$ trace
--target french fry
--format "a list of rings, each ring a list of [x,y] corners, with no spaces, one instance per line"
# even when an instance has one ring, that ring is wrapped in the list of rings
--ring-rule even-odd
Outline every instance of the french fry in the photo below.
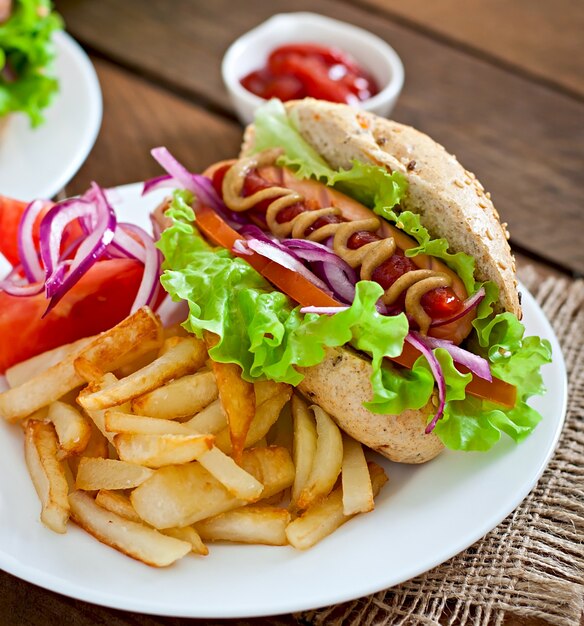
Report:
[[[129,499],[125,496],[121,494],[105,490],[100,490],[97,495],[95,501],[101,507],[131,521],[142,523],[142,521],[134,509]],[[208,549],[203,542],[196,530],[191,526],[180,528],[170,528],[160,532],[166,535],[191,543],[193,553],[205,556],[209,553]]]
[[[108,458],[108,441],[99,430],[92,422],[90,425],[91,434],[88,443],[83,452],[83,458]],[[71,456],[67,458],[67,462],[73,476],[76,477],[81,457],[77,456]]]
[[[219,400],[215,400],[211,404],[201,411],[188,421],[183,422],[183,425],[191,429],[196,432],[214,434],[216,434],[227,427],[227,418],[224,410]]]
[[[158,468],[168,465],[176,465],[190,462],[198,458],[211,449],[214,439],[212,435],[193,434],[138,435],[128,434],[119,434],[114,436],[114,445],[121,460],[152,468]]]
[[[103,458],[89,458],[83,457],[79,464],[76,477],[76,489],[85,491],[127,489],[137,487],[153,475],[153,470],[146,467],[123,461]]]
[[[100,507],[90,496],[79,491],[70,494],[69,498],[72,519],[81,527],[100,541],[135,559],[152,566],[161,567],[168,566],[184,556],[192,550],[192,545],[188,542],[164,535],[153,529],[142,524],[131,521]]]
[[[5,373],[6,380],[11,388],[16,387],[22,384],[53,366],[62,361],[67,357],[79,351],[90,343],[95,337],[88,337],[53,349],[42,353],[19,363],[7,369]]]
[[[99,335],[79,351],[71,354],[61,361],[36,375],[20,385],[0,394],[0,415],[9,421],[13,422],[28,416],[37,410],[59,399],[72,390],[82,385],[84,381],[75,370],[74,363],[75,359],[81,356],[105,369],[125,355],[136,345],[145,345],[161,332],[160,322],[148,308],[144,307],[108,331]]]
[[[124,518],[135,522],[142,523],[141,519],[134,509],[128,497],[120,493],[104,489],[100,489],[96,496],[95,502],[101,507]]]
[[[47,417],[54,425],[59,442],[59,447],[58,458],[62,459],[69,456],[82,453],[88,445],[91,435],[91,425],[75,408],[68,404],[58,401],[56,401],[49,406]]]
[[[143,520],[158,529],[187,526],[201,520],[235,508],[243,507],[247,502],[235,497],[198,462],[188,464],[169,466],[160,469],[148,480],[133,491],[130,497],[135,510]],[[242,467],[265,486],[261,497],[269,497],[291,486],[294,476],[294,468],[289,452],[283,448],[270,447],[245,451],[242,457]]]
[[[166,529],[160,532],[168,536],[188,542],[191,546],[191,551],[196,554],[203,556],[208,556],[209,551],[196,529],[192,526],[188,526],[184,527],[178,527]]]
[[[374,510],[374,500],[370,474],[361,444],[348,435],[343,434],[343,456],[341,473],[343,501],[343,515],[349,515]]]
[[[197,370],[205,363],[206,353],[203,342],[193,337],[183,339],[173,348],[147,366],[125,378],[118,381],[110,387],[84,395],[79,401],[86,410],[101,410],[123,404],[160,386],[172,379]]]
[[[197,459],[199,463],[213,476],[226,487],[231,494],[237,498],[247,501],[255,501],[261,496],[263,489],[263,485],[253,476],[240,467],[233,458],[223,453],[220,449],[214,447]]]
[[[343,496],[341,487],[338,487],[324,499],[315,503],[299,517],[290,523],[286,529],[286,535],[289,542],[293,547],[303,550],[310,548],[324,538],[328,536],[343,524],[355,515],[345,515],[343,511]],[[386,476],[382,468],[374,463],[370,463],[369,468],[374,495],[376,496],[387,480]]]
[[[252,383],[243,380],[241,367],[232,363],[221,363],[211,360],[211,366],[216,378],[220,400],[227,416],[232,455],[236,462],[240,462],[249,429],[256,412],[256,404],[254,387]],[[213,333],[205,332],[205,339],[208,348],[214,347],[219,342],[219,337]]]
[[[308,481],[315,458],[317,445],[317,439],[316,422],[306,403],[295,393],[292,398],[292,412],[294,424],[294,430],[293,455],[296,471],[294,483],[292,489],[292,503],[295,508],[298,502],[298,499]]]
[[[289,399],[291,394],[291,388],[286,388],[276,395],[270,397],[257,407],[255,415],[248,432],[245,442],[245,447],[248,448],[254,445],[264,437],[278,418],[283,407]],[[215,445],[224,452],[230,454],[232,449],[229,430],[225,429],[216,435]]]
[[[256,400],[256,407],[258,406],[270,398],[282,394],[291,393],[291,387],[284,383],[279,383],[269,380],[261,381],[254,383],[254,389]]]
[[[95,382],[100,380],[105,373],[101,367],[88,359],[84,356],[78,356],[74,361],[74,368],[78,375],[86,382]]]
[[[112,387],[118,380],[114,374],[110,373],[106,373],[99,381],[92,382],[84,389],[80,392],[77,398],[77,402],[82,406],[84,405],[84,398],[88,395]],[[110,444],[113,444],[114,434],[106,430],[105,423],[106,410],[86,410],[86,414],[90,417],[94,424],[104,436]],[[119,407],[119,411],[123,411],[123,407]]]
[[[296,502],[299,509],[306,509],[319,499],[324,497],[330,493],[338,477],[341,470],[343,455],[343,448],[341,432],[330,416],[318,406],[314,405],[310,408],[315,412],[317,435],[317,442],[316,451],[310,474]]]
[[[219,394],[213,373],[208,371],[185,376],[174,380],[163,386],[159,387],[144,395],[136,398],[132,402],[132,411],[137,414],[160,418],[171,419],[187,417],[196,414],[216,399]]]
[[[214,517],[198,522],[195,527],[202,539],[206,541],[225,541],[241,543],[273,545],[286,545],[288,541],[286,535],[286,527],[290,523],[291,515],[286,509],[266,506],[248,506],[220,514]]]
[[[167,419],[135,415],[109,409],[105,413],[105,421],[104,419],[105,430],[110,433],[132,434],[155,435],[171,434],[182,435],[192,435],[194,430],[183,424]]]
[[[274,445],[286,447],[291,453],[293,450],[293,421],[290,403],[288,403],[283,408],[277,420],[268,433],[266,437],[269,445]]]
[[[58,447],[58,439],[53,425],[32,420],[28,420],[25,426],[25,459],[33,484],[41,502],[41,519],[45,526],[58,533],[65,533],[70,510],[68,499],[68,493],[69,489],[66,475],[61,462],[57,459]]]

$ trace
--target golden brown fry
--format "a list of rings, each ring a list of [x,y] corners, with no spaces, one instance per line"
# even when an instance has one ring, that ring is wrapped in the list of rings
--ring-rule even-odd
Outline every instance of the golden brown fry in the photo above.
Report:
[[[91,435],[91,426],[88,420],[83,417],[76,408],[60,401],[56,401],[49,406],[47,417],[54,425],[59,441],[59,450],[58,457],[62,459],[69,456],[82,453],[88,445]]]
[[[286,532],[289,543],[296,548],[304,550],[311,547],[327,536],[351,518],[354,515],[345,515],[343,511],[343,499],[342,488],[338,487],[322,500],[315,503],[299,517],[288,525]],[[369,467],[374,495],[377,495],[387,480],[386,476],[382,468],[374,463],[370,463]]]
[[[256,412],[245,441],[245,447],[249,448],[264,438],[272,426],[278,418],[282,409],[291,396],[291,388],[285,386],[283,390],[276,395],[270,397],[257,407]],[[215,445],[226,453],[231,453],[231,443],[228,428],[216,434]]]
[[[86,382],[92,382],[99,381],[105,373],[101,367],[88,359],[84,356],[79,356],[74,361],[74,367],[78,375]]]
[[[92,458],[82,457],[78,467],[76,479],[76,488],[86,491],[92,491],[104,489],[108,490],[125,489],[137,487],[154,474],[152,470],[142,466],[118,460],[99,458]]]
[[[96,337],[88,337],[53,349],[32,357],[9,368],[5,373],[6,380],[11,388],[16,387],[36,376],[63,360],[67,357],[79,351],[90,343]]]
[[[317,442],[316,451],[310,474],[296,502],[299,509],[306,509],[319,499],[329,494],[337,479],[341,470],[343,455],[343,449],[341,432],[330,416],[318,406],[314,405],[310,408],[315,412],[317,435]]]
[[[141,519],[134,509],[128,497],[121,494],[105,490],[101,490],[97,495],[95,501],[101,507],[131,521],[143,523]],[[163,534],[186,541],[192,545],[192,552],[199,555],[208,555],[208,549],[203,542],[195,529],[191,526],[180,528],[170,528],[163,531]]]
[[[284,545],[288,543],[286,535],[286,528],[290,521],[291,515],[286,509],[266,506],[248,506],[220,514],[214,517],[199,522],[194,526],[204,541],[225,541],[243,543],[273,545]]]
[[[108,441],[94,424],[92,422],[90,425],[91,432],[89,441],[83,452],[83,458],[108,458]],[[74,478],[77,474],[78,468],[81,456],[69,456],[67,462],[73,476]]]
[[[53,425],[32,420],[28,420],[25,426],[25,459],[33,483],[42,505],[41,520],[47,527],[58,533],[65,533],[69,514],[68,493],[69,489],[66,475],[63,466],[57,458],[58,448],[58,439]]]
[[[137,435],[129,434],[119,434],[114,437],[114,444],[120,459],[132,463],[152,468],[158,468],[168,465],[188,463],[198,458],[211,449],[214,439],[213,435],[203,435],[192,433],[194,434]]]
[[[218,433],[227,427],[227,418],[224,410],[219,400],[215,400],[211,404],[201,411],[188,421],[183,422],[183,425],[188,427],[195,432],[214,434]]]
[[[132,403],[132,411],[137,414],[158,418],[173,419],[191,416],[197,413],[217,399],[218,391],[214,373],[205,371],[175,379],[163,386],[159,387],[144,395],[134,399]]]
[[[142,519],[158,529],[187,526],[195,522],[244,505],[244,501],[236,498],[198,462],[183,465],[165,467],[159,470],[147,481],[134,490],[131,495],[132,504]],[[288,451],[283,448],[270,447],[245,451],[242,457],[242,467],[264,485],[262,497],[269,497],[291,486],[294,476],[294,467]]]
[[[228,456],[214,446],[213,448],[198,458],[199,463],[237,498],[247,501],[255,501],[259,499],[263,490],[263,485],[255,478],[238,465],[232,457]]]
[[[211,361],[211,366],[216,378],[221,403],[227,416],[231,446],[231,454],[236,462],[240,462],[246,439],[251,423],[254,418],[256,409],[256,398],[253,384],[243,380],[241,367],[232,363],[222,363]],[[205,332],[205,340],[209,349],[218,344],[219,337],[213,333]]]
[[[77,524],[103,543],[112,547],[135,559],[152,566],[161,567],[168,566],[191,551],[192,547],[190,543],[164,535],[153,529],[142,524],[131,521],[102,508],[88,495],[79,491],[75,491],[69,497],[72,518]]]
[[[0,416],[12,422],[30,415],[35,411],[53,402],[85,382],[75,370],[74,361],[81,355],[106,370],[118,361],[136,345],[145,345],[162,331],[159,321],[148,308],[144,307],[108,331],[98,336],[80,350],[72,354],[18,386],[0,394]]]
[[[349,515],[374,510],[374,499],[370,475],[363,449],[361,444],[348,435],[343,434],[343,457],[341,474],[343,499],[343,511],[345,515]]]
[[[110,387],[80,396],[79,401],[87,411],[100,410],[123,404],[160,386],[172,379],[197,370],[202,366],[206,358],[206,352],[203,342],[195,338],[182,339],[184,340],[150,364],[131,375],[118,381]]]
[[[132,434],[161,435],[165,434],[192,435],[194,430],[185,425],[171,420],[130,414],[109,409],[105,413],[105,430],[111,433]]]
[[[294,483],[292,490],[292,506],[297,507],[299,497],[308,481],[315,458],[317,445],[317,439],[316,422],[306,402],[295,393],[292,398],[292,412],[294,423],[294,432],[293,455],[296,472]]]

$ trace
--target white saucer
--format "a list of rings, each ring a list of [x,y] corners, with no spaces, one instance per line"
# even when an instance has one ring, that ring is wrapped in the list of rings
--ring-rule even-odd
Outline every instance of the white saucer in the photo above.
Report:
[[[0,194],[22,200],[52,197],[69,182],[83,163],[95,142],[101,124],[102,112],[102,100],[100,86],[94,69],[85,51],[65,32],[57,32],[54,37],[56,48],[55,72],[60,84],[60,88],[51,105],[45,112],[46,121],[36,129],[31,129],[28,117],[23,114],[10,115],[0,131]]]

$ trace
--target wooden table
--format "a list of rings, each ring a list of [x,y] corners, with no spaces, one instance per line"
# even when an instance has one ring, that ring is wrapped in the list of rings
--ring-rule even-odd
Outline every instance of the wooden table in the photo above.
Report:
[[[408,0],[301,0],[292,4],[279,0],[250,2],[179,0],[57,0],[57,7],[65,19],[69,32],[78,39],[91,55],[100,79],[104,100],[104,121],[95,149],[65,191],[70,195],[84,190],[92,179],[107,187],[141,180],[161,173],[149,154],[150,147],[165,145],[194,172],[237,152],[242,130],[234,116],[220,78],[220,59],[232,40],[274,13],[292,10],[312,10],[362,26],[386,39],[402,57],[406,72],[406,84],[393,118],[429,133],[479,176],[508,225],[519,264],[534,263],[543,275],[554,273],[584,274],[584,246],[580,240],[584,224],[584,58],[581,52],[581,34],[584,30],[584,7],[576,0],[557,0],[553,3],[528,0],[467,0],[463,3],[455,0]],[[174,625],[199,622],[126,613],[71,600],[0,573],[0,624],[45,624]],[[213,623],[254,624],[294,624],[291,615],[275,618]],[[520,622],[534,626],[538,621]]]

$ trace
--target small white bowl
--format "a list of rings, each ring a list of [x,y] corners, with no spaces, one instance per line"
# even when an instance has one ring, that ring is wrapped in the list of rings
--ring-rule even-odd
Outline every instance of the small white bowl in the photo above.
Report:
[[[396,102],[404,83],[404,70],[401,60],[393,48],[380,38],[365,30],[346,23],[310,12],[277,14],[239,38],[229,47],[222,61],[222,76],[234,107],[243,125],[253,121],[255,111],[265,100],[250,92],[241,85],[240,80],[250,72],[265,66],[270,52],[278,46],[288,43],[314,43],[337,47],[351,54],[359,64],[371,73],[380,87],[380,93],[360,103],[361,108],[384,117],[388,117]]]

